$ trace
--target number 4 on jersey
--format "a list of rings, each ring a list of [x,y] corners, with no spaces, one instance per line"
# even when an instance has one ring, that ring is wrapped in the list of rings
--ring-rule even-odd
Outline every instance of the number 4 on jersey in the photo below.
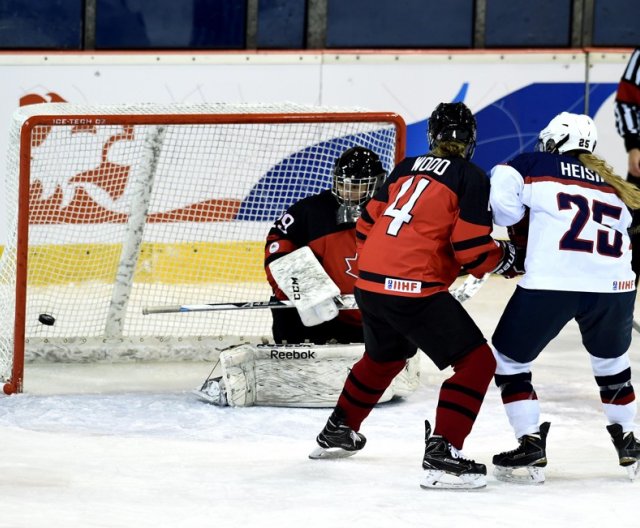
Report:
[[[385,211],[382,215],[394,218],[392,219],[386,233],[392,236],[397,236],[399,231],[404,224],[410,223],[413,218],[411,211],[420,195],[422,194],[431,181],[423,177],[419,179],[416,186],[408,200],[399,209],[397,206],[402,197],[407,193],[414,183],[415,175],[403,183],[398,194],[393,202]]]

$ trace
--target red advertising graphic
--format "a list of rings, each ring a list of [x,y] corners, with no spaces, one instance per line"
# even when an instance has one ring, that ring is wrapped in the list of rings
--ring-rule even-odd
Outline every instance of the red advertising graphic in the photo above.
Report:
[[[122,199],[130,181],[131,165],[111,161],[109,155],[115,145],[121,142],[129,142],[135,139],[135,125],[122,125],[122,130],[108,137],[102,144],[98,165],[72,175],[60,182],[60,175],[50,178],[54,183],[42,181],[50,175],[42,174],[42,170],[53,170],[48,163],[41,163],[45,168],[40,170],[40,175],[32,175],[30,186],[30,224],[81,224],[126,223],[129,217],[128,213],[122,213],[123,207],[116,207],[118,201]],[[241,200],[223,198],[207,200],[171,210],[152,213],[146,218],[148,223],[196,222],[233,221],[241,205]],[[54,92],[49,92],[44,96],[32,93],[20,97],[20,106],[51,102],[67,102],[64,98]],[[45,141],[51,136],[52,126],[39,126],[34,131],[32,139],[32,158],[38,158],[38,150],[44,148]],[[78,136],[84,134],[97,135],[99,129],[94,125],[82,125],[69,128],[69,135]],[[99,193],[91,191],[96,188],[103,191]]]

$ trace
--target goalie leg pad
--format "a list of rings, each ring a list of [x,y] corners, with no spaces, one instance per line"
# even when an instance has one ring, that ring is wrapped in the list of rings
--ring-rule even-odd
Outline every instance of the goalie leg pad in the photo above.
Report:
[[[219,406],[227,406],[228,402],[226,396],[226,388],[222,377],[208,378],[200,389],[193,390],[193,392],[198,398],[207,403]]]
[[[349,371],[364,354],[364,344],[340,345],[315,345],[311,344],[289,345],[253,345],[245,344],[221,352],[220,357],[222,383],[229,406],[246,406],[255,405],[297,407],[334,407],[342,390]],[[416,354],[379,399],[382,403],[397,396],[407,396],[419,386],[419,358]],[[200,398],[212,403],[213,395],[208,398]]]

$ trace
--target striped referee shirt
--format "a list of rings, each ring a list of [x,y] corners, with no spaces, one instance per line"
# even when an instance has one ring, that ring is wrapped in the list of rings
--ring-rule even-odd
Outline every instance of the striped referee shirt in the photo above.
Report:
[[[616,127],[620,136],[624,138],[626,151],[636,148],[640,148],[640,48],[636,48],[633,52],[621,79],[618,88],[615,101],[615,111]]]

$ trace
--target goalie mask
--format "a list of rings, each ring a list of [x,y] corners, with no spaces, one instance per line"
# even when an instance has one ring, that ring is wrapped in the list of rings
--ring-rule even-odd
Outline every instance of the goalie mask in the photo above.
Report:
[[[339,204],[337,215],[337,224],[356,222],[361,213],[361,208],[375,193],[381,185],[386,174],[377,154],[370,150],[362,147],[354,147],[345,151],[336,161],[334,166],[332,192]]]
[[[573,151],[593,153],[597,142],[597,129],[592,119],[586,115],[562,112],[551,120],[547,126],[540,132],[535,151],[544,152],[557,153],[561,154]]]
[[[434,149],[442,142],[454,141],[467,145],[463,155],[468,161],[473,155],[476,144],[476,131],[477,127],[475,118],[469,108],[463,103],[440,103],[435,109],[430,117],[428,125],[428,136],[430,149]]]

